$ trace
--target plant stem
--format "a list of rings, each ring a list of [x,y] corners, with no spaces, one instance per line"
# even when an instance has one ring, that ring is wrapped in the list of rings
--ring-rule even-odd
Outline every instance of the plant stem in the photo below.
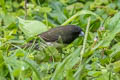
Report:
[[[25,20],[27,17],[27,0],[25,0]]]
[[[8,63],[7,65],[8,69],[10,74],[11,80],[14,80],[14,78],[12,74],[12,70],[10,65]]]
[[[83,45],[83,47],[80,53],[80,64],[81,64],[84,52],[85,52],[85,48],[87,41],[88,32],[90,24],[90,22],[91,18],[89,16],[88,21],[88,23],[86,29],[84,40]]]

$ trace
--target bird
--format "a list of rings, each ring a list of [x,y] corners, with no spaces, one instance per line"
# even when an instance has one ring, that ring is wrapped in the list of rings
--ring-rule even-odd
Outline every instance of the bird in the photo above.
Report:
[[[63,26],[59,26],[51,29],[47,31],[37,35],[37,39],[38,38],[35,43],[35,45],[34,43],[35,49],[40,49],[40,47],[38,41],[41,40],[41,42],[40,42],[42,46],[42,47],[49,46],[53,46],[57,48],[60,48],[66,45],[71,43],[77,38],[81,36],[84,36],[84,32],[83,31],[79,26],[75,25],[67,25]],[[32,46],[32,45],[34,42],[34,40],[32,40],[25,45],[23,46],[27,48],[31,46]]]
[[[83,31],[79,26],[75,25],[64,25],[66,26],[61,26],[53,28],[49,30],[38,35],[38,37],[41,37],[44,41],[49,42],[59,42],[59,39],[63,41],[62,42],[65,44],[68,44],[72,42],[77,38],[80,36],[84,36],[84,32]]]

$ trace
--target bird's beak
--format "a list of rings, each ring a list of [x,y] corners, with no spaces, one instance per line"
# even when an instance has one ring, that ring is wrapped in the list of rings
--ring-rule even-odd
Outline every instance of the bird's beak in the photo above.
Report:
[[[80,32],[79,36],[84,36],[84,32],[82,30],[81,33]]]

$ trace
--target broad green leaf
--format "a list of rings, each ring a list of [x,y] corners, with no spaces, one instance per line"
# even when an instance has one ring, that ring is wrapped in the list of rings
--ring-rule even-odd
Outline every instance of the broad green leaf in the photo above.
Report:
[[[45,26],[42,22],[34,20],[26,20],[19,18],[18,17],[19,21],[19,28],[23,31],[26,36],[31,37],[32,37],[41,33],[47,31],[47,26]]]

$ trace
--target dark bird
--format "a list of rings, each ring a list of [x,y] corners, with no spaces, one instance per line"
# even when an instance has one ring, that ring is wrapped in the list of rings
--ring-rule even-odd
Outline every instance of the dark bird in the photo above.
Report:
[[[47,42],[58,42],[58,39],[61,39],[63,43],[68,44],[75,40],[76,38],[80,36],[84,36],[84,33],[81,28],[75,25],[65,25],[67,26],[62,26],[54,28],[51,29],[46,32],[44,32],[38,35],[38,37],[40,37]]]
[[[51,46],[55,46],[57,48],[65,46],[63,44],[67,44],[71,43],[73,41],[78,37],[80,36],[84,36],[84,33],[80,27],[75,25],[67,25],[65,26],[61,26],[54,28],[51,29],[38,35],[37,36],[41,38],[45,41],[45,45],[44,44],[44,42],[40,44],[44,46],[46,46],[44,45],[48,46],[47,45]],[[33,40],[32,40],[24,46],[26,47],[26,48],[30,46],[32,46],[33,42]],[[38,39],[35,43],[35,45],[34,45],[36,49],[39,49],[40,46],[39,45],[37,41],[38,41]],[[61,42],[63,43],[62,45]]]

